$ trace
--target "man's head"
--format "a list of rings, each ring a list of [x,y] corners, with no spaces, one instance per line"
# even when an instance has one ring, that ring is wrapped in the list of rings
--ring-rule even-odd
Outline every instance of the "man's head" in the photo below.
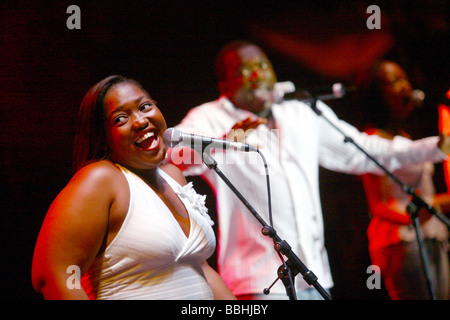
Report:
[[[235,106],[252,112],[257,114],[269,108],[273,102],[273,90],[276,80],[276,76],[271,63],[261,48],[252,43],[243,41],[235,41],[224,47],[219,53],[216,60],[216,72],[218,79],[218,85],[221,95],[227,96]]]

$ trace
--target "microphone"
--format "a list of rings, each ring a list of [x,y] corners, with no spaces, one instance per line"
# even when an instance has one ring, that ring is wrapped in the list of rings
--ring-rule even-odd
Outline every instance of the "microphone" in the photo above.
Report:
[[[313,88],[309,91],[306,90],[302,92],[307,96],[311,97],[312,95],[319,100],[328,100],[337,99],[341,98],[348,93],[356,91],[356,88],[353,86],[346,86],[341,83],[335,83],[330,86],[326,86]]]
[[[421,90],[420,89],[416,89],[412,91],[409,97],[409,100],[412,101],[415,107],[420,107],[423,105],[425,97],[425,93]]]
[[[286,81],[282,82],[278,82],[274,84],[273,97],[273,99],[275,103],[280,103],[284,100],[285,100],[287,95],[295,93],[296,89],[295,84],[290,81]]]
[[[233,149],[247,152],[250,151],[258,151],[258,149],[254,147],[244,143],[235,142],[230,140],[225,140],[202,136],[183,132],[174,128],[168,128],[164,133],[163,138],[164,144],[169,147],[172,148],[180,146],[184,146],[189,147],[196,150],[195,146],[196,147],[200,146],[202,150],[207,147],[222,149]]]
[[[295,85],[289,81],[284,82],[277,82],[274,87],[274,93],[275,101],[279,103],[285,100],[290,100],[295,99],[302,100],[306,100],[310,99],[314,97],[319,100],[329,100],[342,98],[346,93],[355,91],[357,89],[354,87],[347,87],[340,83],[335,83],[331,86],[314,88],[309,91],[307,90],[302,90],[296,91]],[[314,95],[313,97],[312,92]]]

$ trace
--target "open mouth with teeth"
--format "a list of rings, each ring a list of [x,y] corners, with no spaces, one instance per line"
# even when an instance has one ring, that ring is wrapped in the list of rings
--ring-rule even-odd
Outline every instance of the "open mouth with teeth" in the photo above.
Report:
[[[135,141],[135,145],[147,151],[156,149],[159,145],[159,139],[155,132],[154,131],[150,131],[141,136]]]

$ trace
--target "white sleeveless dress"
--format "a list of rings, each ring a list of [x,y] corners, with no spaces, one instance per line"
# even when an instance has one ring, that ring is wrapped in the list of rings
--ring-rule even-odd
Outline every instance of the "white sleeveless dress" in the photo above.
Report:
[[[198,195],[192,187],[192,182],[183,187],[159,168],[158,173],[172,188],[186,207],[190,221],[190,231],[187,237],[171,212],[164,203],[144,181],[132,172],[123,167],[118,165],[124,174],[128,182],[130,190],[130,200],[128,212],[119,232],[101,256],[97,257],[89,269],[82,277],[82,285],[90,299],[115,299],[158,300],[213,299],[212,293],[202,270],[201,263],[211,256],[215,248],[215,236],[211,227],[213,223],[207,213],[207,209],[204,204],[205,196]]]

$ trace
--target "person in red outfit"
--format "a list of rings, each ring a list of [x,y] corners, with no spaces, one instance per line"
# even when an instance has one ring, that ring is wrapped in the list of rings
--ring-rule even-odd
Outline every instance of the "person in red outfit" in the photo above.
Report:
[[[380,268],[382,278],[391,299],[401,300],[431,299],[426,282],[415,230],[411,226],[410,216],[406,209],[411,199],[410,195],[403,191],[397,183],[387,176],[377,176],[365,173],[362,177],[371,218],[368,230],[369,250],[372,263]],[[410,135],[403,129],[403,125],[415,107],[412,96],[412,86],[405,72],[397,63],[390,61],[382,61],[374,66],[371,73],[371,78],[364,98],[370,105],[368,112],[372,114],[372,123],[368,126],[367,133],[376,135],[389,139],[400,136],[406,139],[411,139]],[[419,213],[421,232],[429,261],[432,284],[438,299],[448,299],[449,270],[448,257],[448,228],[437,217],[422,209]],[[395,171],[394,175],[406,184],[414,188],[418,194],[428,203],[438,208],[440,198],[436,196],[433,181],[434,165],[430,163],[424,163]]]

